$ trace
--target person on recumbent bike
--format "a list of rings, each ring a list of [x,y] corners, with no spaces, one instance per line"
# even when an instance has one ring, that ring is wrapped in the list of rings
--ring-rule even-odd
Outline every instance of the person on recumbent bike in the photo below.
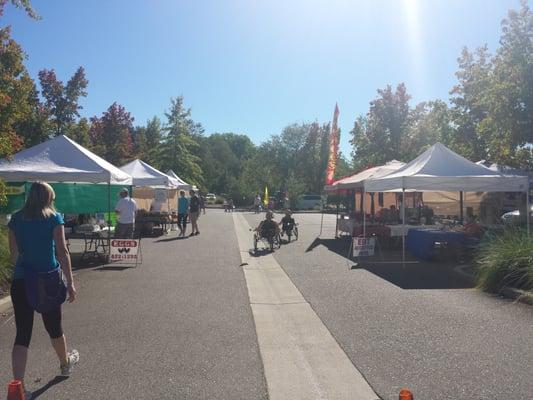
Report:
[[[267,239],[270,243],[273,239],[275,235],[279,233],[279,226],[273,219],[273,214],[271,211],[267,211],[265,216],[265,220],[262,221],[256,229],[255,235],[259,238],[263,238]]]
[[[286,233],[289,243],[291,239],[291,236],[295,235],[295,229],[296,223],[293,217],[292,218],[292,214],[291,210],[287,209],[285,212],[285,216],[282,219],[280,223],[282,227],[281,230],[281,236],[285,235]]]

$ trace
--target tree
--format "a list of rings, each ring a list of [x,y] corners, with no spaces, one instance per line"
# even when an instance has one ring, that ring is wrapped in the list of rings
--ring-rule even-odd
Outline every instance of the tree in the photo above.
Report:
[[[133,150],[131,133],[133,129],[133,117],[126,111],[124,107],[115,102],[99,117],[92,117],[90,130],[89,134],[92,147],[95,152],[109,162],[120,167],[133,159]]]
[[[162,129],[161,122],[158,118],[154,116],[151,120],[147,121],[145,132],[145,150],[144,155],[147,163],[155,166],[160,167],[161,161],[160,152],[162,136]]]
[[[69,137],[80,145],[86,148],[91,148],[90,130],[90,126],[89,122],[86,118],[82,118],[77,122],[73,123],[68,126],[67,130],[67,134]]]
[[[83,66],[78,69],[65,86],[62,81],[58,80],[54,70],[41,70],[38,75],[42,91],[42,95],[45,99],[45,103],[50,112],[55,129],[55,135],[66,134],[69,126],[79,117],[79,110],[83,108],[79,104],[80,97],[84,97],[88,94],[85,90],[88,84]]]
[[[404,158],[403,149],[409,128],[410,118],[409,96],[405,85],[401,82],[393,93],[392,86],[387,85],[385,89],[379,89],[377,98],[370,103],[370,108],[366,116],[361,116],[357,118],[352,129],[350,142],[354,149],[352,154],[354,165],[360,167],[371,165],[379,165],[391,160]]]
[[[10,27],[0,28],[0,158],[9,157],[22,147],[23,142],[16,132],[16,126],[24,121],[32,111],[28,100],[31,96],[34,85],[23,64],[25,55],[17,42],[12,39]],[[38,18],[31,6],[29,0],[11,0],[10,3],[19,8],[24,8],[27,14],[34,19]],[[4,204],[7,200],[5,193],[5,184],[0,180],[0,204]],[[0,18],[3,14],[7,0],[0,0]]]
[[[201,125],[194,122],[191,117],[191,109],[185,109],[183,96],[171,99],[171,103],[170,110],[165,114],[167,121],[163,129],[165,133],[162,139],[161,156],[161,165],[165,170],[172,169],[181,177],[186,181],[200,186],[204,183],[203,172],[200,165],[200,158],[196,153],[199,149],[198,138],[202,136],[203,132]]]
[[[6,5],[9,1],[12,5],[18,8],[22,8],[30,18],[37,19],[41,19],[38,15],[34,10],[31,5],[31,2],[28,0],[0,0],[0,16],[2,16]]]

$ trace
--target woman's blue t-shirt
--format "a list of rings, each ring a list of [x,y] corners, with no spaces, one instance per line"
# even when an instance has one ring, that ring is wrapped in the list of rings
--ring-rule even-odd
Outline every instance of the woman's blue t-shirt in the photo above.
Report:
[[[29,264],[33,270],[40,272],[46,272],[57,268],[58,264],[56,257],[55,242],[53,238],[53,231],[56,226],[64,224],[63,218],[58,213],[47,218],[32,220],[26,219],[19,211],[12,216],[8,226],[14,233],[16,238],[19,254],[14,273],[13,279],[24,279],[24,265]]]

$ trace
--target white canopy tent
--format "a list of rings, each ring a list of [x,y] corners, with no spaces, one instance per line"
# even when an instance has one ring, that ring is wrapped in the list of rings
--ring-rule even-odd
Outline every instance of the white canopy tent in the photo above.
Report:
[[[175,180],[177,185],[177,189],[184,190],[197,190],[197,188],[193,185],[187,183],[178,176],[177,175],[171,168],[168,172],[167,170],[167,175],[174,179]]]
[[[533,188],[533,171],[526,171],[495,163],[489,163],[484,160],[480,160],[475,164],[481,165],[493,171],[506,175],[527,176],[529,181],[529,186]]]
[[[29,182],[41,180],[53,183],[84,183],[107,184],[107,202],[109,219],[108,223],[111,227],[111,185],[121,185],[125,186],[133,184],[131,176],[75,142],[66,136],[61,135],[15,154],[11,160],[0,160],[0,177],[8,182]],[[110,235],[107,242],[109,247]]]
[[[422,154],[396,171],[382,177],[367,179],[364,184],[364,190],[372,192],[401,191],[405,194],[405,190],[430,191],[457,191],[461,192],[470,191],[503,192],[526,192],[527,208],[529,210],[529,201],[528,178],[524,176],[504,175],[480,165],[474,163],[455,153],[440,143],[436,143]],[[405,201],[402,201],[402,208],[401,212],[403,224],[405,224]],[[402,260],[404,260],[405,244],[405,236],[403,242],[403,251]],[[526,218],[528,235],[530,230],[529,223],[529,218]]]
[[[156,187],[175,188],[177,185],[177,181],[168,175],[160,171],[139,159],[135,159],[129,163],[119,168],[133,177],[133,186],[146,187]]]
[[[364,182],[368,179],[374,179],[382,177],[396,171],[405,165],[405,163],[396,160],[392,160],[384,165],[370,168],[348,177],[339,180],[330,185],[324,187],[324,191],[332,191],[344,189],[355,189],[364,187]]]
[[[11,160],[0,160],[0,177],[6,181],[30,181],[43,180],[49,182],[109,183],[107,184],[132,185],[132,177],[128,174],[78,144],[64,135],[61,135],[15,154]]]

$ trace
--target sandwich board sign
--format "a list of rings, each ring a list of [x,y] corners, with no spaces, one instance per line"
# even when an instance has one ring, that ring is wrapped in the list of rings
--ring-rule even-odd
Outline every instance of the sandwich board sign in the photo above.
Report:
[[[375,237],[367,238],[363,238],[355,237],[353,240],[353,257],[374,256],[375,241]]]
[[[134,264],[135,266],[140,262],[142,262],[142,258],[140,248],[140,239],[111,239],[110,254],[110,262],[119,262],[122,264]]]

